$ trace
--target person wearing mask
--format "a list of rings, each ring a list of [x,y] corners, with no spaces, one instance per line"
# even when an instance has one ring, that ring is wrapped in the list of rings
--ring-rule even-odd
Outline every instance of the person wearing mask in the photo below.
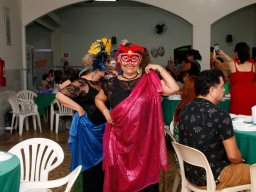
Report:
[[[103,192],[103,185],[104,173],[102,169],[102,145],[103,135],[105,128],[105,118],[95,105],[94,99],[100,90],[103,82],[101,80],[104,75],[103,64],[104,66],[104,60],[100,59],[101,63],[96,62],[92,62],[92,57],[96,58],[100,55],[101,57],[101,52],[105,52],[105,43],[100,41],[95,42],[102,48],[96,52],[91,53],[93,48],[93,45],[82,60],[83,62],[84,69],[79,78],[69,83],[56,94],[58,101],[71,108],[76,112],[73,117],[69,135],[69,139],[68,142],[71,154],[71,170],[75,169],[78,165],[82,165],[83,179],[83,192]]]
[[[150,191],[155,192],[159,191],[160,169],[162,168],[166,169],[168,164],[165,144],[164,125],[161,104],[161,96],[164,95],[168,96],[174,94],[179,90],[179,86],[169,73],[160,65],[154,64],[150,64],[150,58],[147,49],[139,45],[131,43],[127,43],[124,45],[121,44],[118,50],[118,61],[120,62],[123,73],[104,82],[102,89],[95,99],[96,105],[106,118],[107,122],[104,138],[104,152],[103,167],[105,171],[104,190],[106,192]],[[106,103],[110,103],[111,111],[107,108]],[[161,80],[159,78],[155,71],[159,73]]]

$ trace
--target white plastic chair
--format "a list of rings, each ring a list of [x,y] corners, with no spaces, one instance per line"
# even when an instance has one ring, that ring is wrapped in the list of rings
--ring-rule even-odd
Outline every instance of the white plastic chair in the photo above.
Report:
[[[246,190],[250,190],[251,188],[251,184],[248,184],[231,187],[228,187],[221,190],[216,190],[216,185],[212,171],[208,161],[204,154],[200,151],[191,147],[180,144],[176,142],[172,142],[174,148],[178,157],[180,166],[182,182],[182,187],[181,191],[184,192],[192,192],[190,191],[199,192],[236,192]],[[184,166],[184,162],[200,167],[204,168],[206,172],[207,185],[207,189],[205,190],[197,188],[196,186],[192,184],[186,179],[185,174]]]
[[[31,110],[30,104],[35,104],[35,98],[37,97],[37,93],[34,92],[29,90],[22,90],[18,92],[17,91],[16,95],[19,102],[23,104],[23,109],[30,110]],[[27,127],[29,119],[27,117],[26,121],[27,131],[28,129],[28,125]]]
[[[26,185],[19,191],[21,192],[38,191],[39,188],[40,189],[49,189],[59,187],[67,184],[66,188],[64,192],[70,192],[71,189],[79,174],[82,168],[82,167],[80,164],[78,167],[66,176],[62,178],[54,180],[39,182],[26,182]],[[37,190],[35,190],[36,188]]]
[[[250,170],[251,186],[251,192],[255,192],[256,190],[256,164],[252,164],[254,165],[251,165]]]
[[[73,110],[71,108],[67,107],[61,103],[56,100],[56,99],[52,102],[51,106],[50,119],[50,123],[51,131],[53,131],[53,126],[54,118],[55,116],[55,133],[58,134],[59,122],[60,117],[63,116],[71,116],[72,118],[73,114]],[[58,108],[58,110],[54,110],[54,105],[57,104]]]
[[[55,114],[57,111],[54,107],[56,103],[57,106],[58,100],[56,99],[54,99],[51,104],[50,107],[50,130],[53,131],[54,118]]]
[[[180,184],[181,178],[180,172],[180,168],[176,166],[175,176],[174,177],[174,181],[172,189],[172,192],[176,192],[177,191]],[[166,126],[164,127],[165,133],[169,135],[171,137],[172,141],[177,142],[177,141],[174,136],[174,129],[173,120],[170,124],[170,126]]]
[[[174,128],[173,121],[172,121],[169,126],[165,126],[164,129],[166,134],[167,134],[171,137],[172,141],[173,141],[177,142],[174,136]]]
[[[29,90],[22,90],[18,92],[17,91],[16,97],[17,95],[18,100],[31,101],[33,103],[34,103],[34,99],[37,97],[37,93],[34,92]]]
[[[27,104],[21,103],[18,101],[16,96],[10,96],[8,99],[9,102],[11,106],[13,113],[12,117],[12,121],[11,126],[13,130],[15,120],[16,120],[16,124],[17,125],[17,122],[19,122],[19,135],[22,136],[24,120],[30,116],[32,116],[33,120],[34,130],[36,130],[36,117],[37,119],[38,124],[40,131],[41,132],[42,132],[41,125],[40,116],[38,112],[37,105],[35,104]],[[28,120],[26,123],[27,131],[28,129]],[[14,127],[16,128],[18,126],[16,126]],[[12,133],[12,130],[11,131]]]
[[[30,182],[37,182],[48,181],[48,176],[49,172],[58,166],[63,162],[64,158],[64,153],[60,145],[54,141],[46,138],[32,138],[23,141],[17,144],[8,151],[15,155],[20,159],[21,169],[21,182],[20,189],[26,189],[26,185],[29,185]]]
[[[181,191],[184,192],[188,192],[192,191],[197,192],[215,192],[213,191],[220,192],[233,192],[246,190],[250,190],[251,188],[251,184],[241,185],[232,187],[228,187],[221,190],[216,190],[216,183],[215,183],[212,171],[208,161],[204,154],[200,151],[191,147],[187,146],[181,144],[176,142],[172,142],[172,144],[178,157],[180,166],[181,174]],[[185,176],[184,163],[184,162],[200,167],[204,168],[206,172],[207,188],[206,190],[200,189],[198,188],[194,185],[189,182]]]

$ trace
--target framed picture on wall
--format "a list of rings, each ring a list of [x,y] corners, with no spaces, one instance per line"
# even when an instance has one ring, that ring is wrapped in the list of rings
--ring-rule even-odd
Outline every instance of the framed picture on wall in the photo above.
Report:
[[[5,30],[6,42],[7,45],[11,45],[11,23],[10,12],[10,8],[6,7],[3,7],[4,19]]]

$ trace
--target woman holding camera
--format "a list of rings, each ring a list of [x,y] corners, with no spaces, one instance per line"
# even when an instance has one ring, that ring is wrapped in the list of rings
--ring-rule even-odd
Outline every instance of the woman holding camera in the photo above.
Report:
[[[256,103],[256,85],[254,84],[255,80],[255,65],[254,61],[250,57],[250,50],[248,45],[244,41],[236,44],[234,51],[234,57],[236,58],[232,59],[221,50],[219,50],[219,55],[224,57],[228,61],[224,63],[220,64],[214,55],[214,59],[219,65],[223,69],[225,69],[230,71],[231,94],[230,113],[236,114],[251,115],[251,109]]]

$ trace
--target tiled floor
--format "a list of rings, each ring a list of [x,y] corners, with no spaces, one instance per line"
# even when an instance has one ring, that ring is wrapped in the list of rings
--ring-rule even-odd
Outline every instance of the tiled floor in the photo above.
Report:
[[[19,136],[17,131],[15,131],[11,134],[8,132],[6,132],[2,135],[0,135],[0,151],[7,151],[13,146],[19,142],[26,139],[34,137],[43,137],[51,139],[55,141],[61,145],[64,151],[65,156],[62,164],[52,172],[51,171],[49,179],[54,179],[63,177],[69,173],[70,154],[69,154],[67,146],[68,132],[68,130],[66,129],[59,130],[59,134],[57,135],[53,132],[51,132],[48,123],[44,123],[42,119],[42,123],[43,131],[41,135],[39,131],[34,131],[31,126],[30,130],[26,131],[25,129],[22,136]],[[170,192],[172,187],[174,175],[175,173],[175,169],[173,157],[173,149],[168,149],[169,165],[169,167],[168,171],[164,172],[161,173],[160,192]],[[60,192],[64,191],[63,187],[61,188],[55,189],[54,192]]]

